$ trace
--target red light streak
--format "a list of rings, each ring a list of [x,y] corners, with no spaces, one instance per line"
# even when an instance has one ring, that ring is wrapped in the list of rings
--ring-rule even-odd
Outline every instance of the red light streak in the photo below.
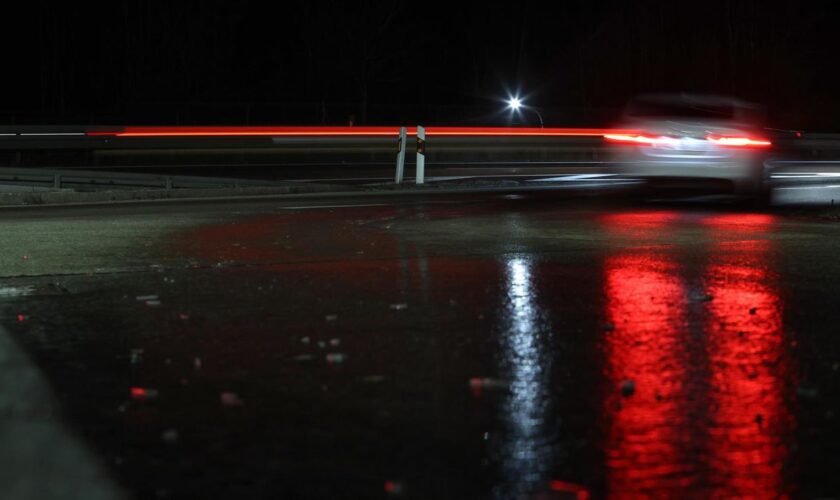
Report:
[[[88,136],[143,137],[199,137],[236,136],[375,136],[397,135],[398,129],[391,127],[217,127],[213,126],[201,127],[127,127],[113,131],[89,131]]]
[[[262,136],[283,137],[358,137],[395,136],[399,134],[399,127],[225,127],[210,126],[196,127],[138,127],[130,126],[114,130],[87,131],[87,136],[120,137],[256,137]],[[562,136],[583,137],[587,136],[601,137],[611,129],[567,128],[529,128],[507,127],[428,127],[425,132],[429,136],[462,136],[466,137],[501,136],[545,137]],[[416,135],[417,131],[416,127],[408,127],[407,135]]]
[[[426,129],[427,135],[438,136],[590,136],[597,137],[601,136],[609,130],[603,129],[569,128],[547,128],[481,127],[464,128],[454,127],[430,127]],[[416,129],[409,129],[409,135],[416,135]]]

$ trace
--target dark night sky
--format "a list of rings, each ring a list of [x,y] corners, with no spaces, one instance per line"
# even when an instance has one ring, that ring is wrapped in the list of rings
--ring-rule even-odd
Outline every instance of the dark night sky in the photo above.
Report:
[[[630,96],[647,91],[701,91],[731,94],[768,105],[773,126],[840,130],[837,54],[840,47],[840,16],[808,3],[749,0],[737,1],[513,2],[491,6],[485,2],[422,3],[340,0],[275,2],[272,7],[257,2],[175,1],[164,3],[134,0],[83,7],[79,3],[33,4],[3,17],[4,70],[0,123],[137,124],[343,124],[352,113],[360,124],[504,124],[507,115],[497,113],[507,90],[521,89],[544,113],[548,126],[596,125],[607,121]]]

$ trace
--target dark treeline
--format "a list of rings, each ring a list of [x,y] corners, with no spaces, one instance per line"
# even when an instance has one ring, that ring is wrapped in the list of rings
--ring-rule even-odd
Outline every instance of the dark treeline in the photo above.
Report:
[[[840,99],[836,91],[837,15],[801,2],[723,1],[546,2],[522,1],[497,6],[484,2],[414,3],[377,0],[287,1],[268,6],[262,2],[181,1],[164,3],[126,0],[96,6],[31,4],[6,18],[2,37],[7,54],[0,110],[1,123],[268,123],[335,124],[348,123],[504,123],[508,118],[499,99],[519,90],[543,111],[549,125],[593,125],[606,120],[632,95],[652,91],[698,91],[731,94],[767,104],[776,125],[839,130]]]

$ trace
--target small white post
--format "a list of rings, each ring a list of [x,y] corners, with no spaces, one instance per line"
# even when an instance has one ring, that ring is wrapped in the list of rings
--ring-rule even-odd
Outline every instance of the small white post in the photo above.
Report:
[[[406,128],[401,126],[397,146],[398,150],[397,155],[395,183],[400,185],[403,181],[404,174],[405,154],[407,139]]]
[[[426,139],[425,128],[421,126],[417,126],[417,152],[416,175],[416,184],[424,184],[425,176],[425,145]]]

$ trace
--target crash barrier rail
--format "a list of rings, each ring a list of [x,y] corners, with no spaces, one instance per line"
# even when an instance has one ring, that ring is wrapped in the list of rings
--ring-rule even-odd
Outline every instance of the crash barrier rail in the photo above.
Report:
[[[169,189],[201,188],[275,187],[279,185],[289,185],[288,180],[284,183],[260,180],[151,174],[144,173],[87,171],[83,170],[16,168],[0,167],[0,184],[7,185],[35,186],[48,187],[54,189],[72,188],[79,189],[97,189],[105,187],[116,189],[147,188]]]
[[[350,167],[395,162],[394,182],[403,182],[406,164],[413,164],[417,170],[415,183],[425,182],[425,165],[452,165],[464,162],[506,165],[550,165],[554,162],[575,161],[597,164],[607,159],[613,147],[604,143],[603,134],[617,132],[612,129],[460,127],[90,127],[0,127],[0,165],[7,165],[0,179],[5,185],[28,179],[41,183],[49,177],[55,187],[89,185],[170,187],[203,184],[194,177],[109,171],[107,178],[93,168],[161,169],[190,166],[230,168],[234,177],[242,167],[341,165]],[[797,133],[781,134],[773,138],[774,145],[786,150],[787,164],[779,163],[782,169],[807,169],[809,164],[832,170],[840,166],[830,160],[840,157],[840,134]],[[14,171],[14,168],[35,167],[44,171],[34,175],[31,170]],[[223,177],[202,177],[215,187]],[[76,178],[59,172],[64,168],[73,168]],[[398,145],[395,160],[393,146],[395,138]],[[409,137],[416,139],[410,147]]]
[[[425,180],[425,161],[452,163],[468,158],[474,161],[490,161],[501,158],[508,162],[591,156],[600,145],[603,129],[594,129],[459,127],[421,127],[138,127],[75,129],[71,127],[55,128],[46,127],[0,128],[0,163],[13,167],[67,168],[126,167],[135,169],[186,166],[191,164],[228,166],[233,170],[240,166],[268,166],[290,164],[303,164],[314,159],[323,164],[325,159],[341,157],[341,164],[371,164],[380,160],[394,137],[398,141],[395,182],[403,182],[406,163],[416,167],[415,182],[421,185]],[[407,161],[409,135],[415,138],[413,161]],[[426,150],[427,139],[433,146],[433,150]],[[581,145],[581,138],[590,141]]]

